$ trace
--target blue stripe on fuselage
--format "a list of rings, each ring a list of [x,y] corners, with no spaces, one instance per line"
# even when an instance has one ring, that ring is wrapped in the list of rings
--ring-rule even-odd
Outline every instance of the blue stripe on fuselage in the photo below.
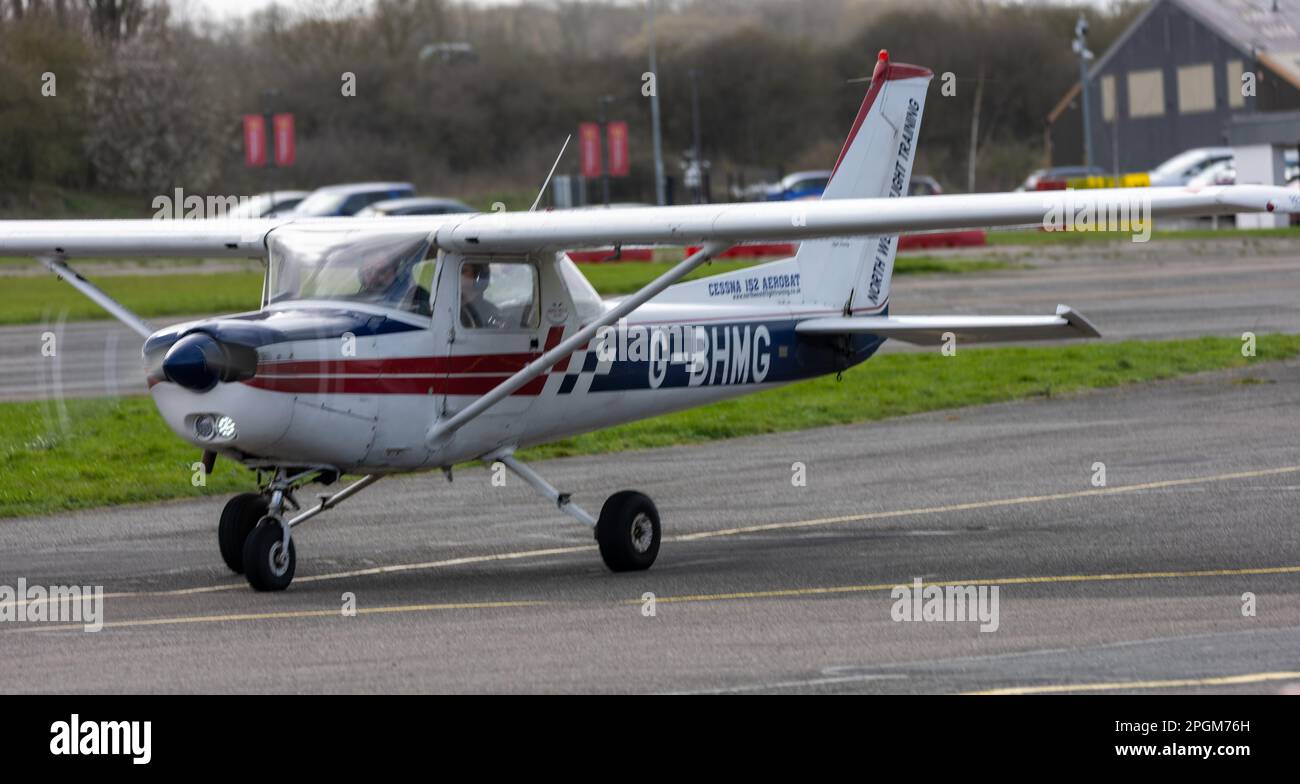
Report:
[[[618,337],[608,374],[593,375],[590,386],[591,392],[788,382],[838,372],[868,359],[885,340],[873,335],[818,337],[797,335],[793,320],[692,325],[684,324],[629,325],[625,333],[616,330],[605,335]],[[599,337],[588,351],[588,362],[597,355]],[[657,340],[659,346],[651,356],[651,347]]]

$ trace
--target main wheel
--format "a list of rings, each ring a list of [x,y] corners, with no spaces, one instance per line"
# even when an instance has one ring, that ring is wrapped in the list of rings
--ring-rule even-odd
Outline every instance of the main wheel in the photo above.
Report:
[[[267,513],[269,505],[268,499],[257,493],[244,493],[233,497],[226,505],[221,515],[218,532],[218,539],[221,556],[228,567],[237,574],[244,572],[243,550],[246,539],[258,523]]]
[[[655,562],[660,544],[660,520],[656,508],[651,500],[643,494],[628,490],[614,494],[603,505],[596,528],[596,537],[602,558],[609,569],[615,572],[646,570]]]
[[[246,577],[253,588],[259,591],[279,591],[287,588],[294,576],[296,561],[295,544],[290,540],[287,553],[283,549],[283,531],[280,521],[272,517],[264,517],[249,535],[244,545],[243,556]]]

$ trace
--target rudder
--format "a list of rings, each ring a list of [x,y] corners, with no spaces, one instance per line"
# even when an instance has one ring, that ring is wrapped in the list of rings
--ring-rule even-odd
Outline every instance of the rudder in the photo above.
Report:
[[[891,63],[882,49],[866,95],[821,199],[892,197],[905,195],[909,186],[927,90],[934,73],[919,66]],[[805,241],[796,255],[805,303],[827,305],[851,314],[879,313],[886,309],[898,240],[897,235],[874,237],[839,238]]]

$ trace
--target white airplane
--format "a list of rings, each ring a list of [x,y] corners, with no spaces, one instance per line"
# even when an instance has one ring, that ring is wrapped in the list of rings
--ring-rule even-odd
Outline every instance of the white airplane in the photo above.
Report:
[[[209,469],[217,454],[257,470],[259,490],[235,496],[221,514],[217,537],[225,563],[258,590],[283,590],[295,576],[294,528],[389,474],[452,466],[473,459],[502,462],[563,512],[593,528],[604,563],[613,571],[647,569],[656,560],[662,521],[649,497],[629,489],[611,495],[596,518],[513,456],[517,449],[844,370],[870,358],[887,338],[936,345],[947,332],[960,341],[1013,341],[1099,336],[1086,319],[1065,306],[1046,316],[906,316],[888,312],[898,232],[1041,224],[1049,214],[1088,209],[1101,216],[1132,203],[1134,190],[959,195],[906,198],[931,70],[890,62],[883,51],[822,200],[583,211],[333,219],[206,221],[105,220],[0,222],[0,255],[32,255],[143,336],[150,396],[172,431],[202,451]],[[256,257],[268,264],[259,311],[196,321],[156,331],[65,265],[70,257],[143,255]],[[603,302],[563,249],[633,244],[702,245],[701,249],[631,296]],[[1300,193],[1272,186],[1142,189],[1150,217],[1300,210]],[[737,242],[802,240],[793,258],[683,283],[680,278]],[[294,493],[310,482],[330,484],[346,473],[363,477],[303,510]]]

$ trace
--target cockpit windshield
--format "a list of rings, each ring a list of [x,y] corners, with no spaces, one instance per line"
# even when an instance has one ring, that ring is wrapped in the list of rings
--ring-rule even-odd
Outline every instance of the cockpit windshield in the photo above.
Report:
[[[267,304],[298,300],[343,300],[391,307],[426,316],[431,315],[431,296],[435,259],[429,252],[428,233],[407,233],[325,230],[285,227],[272,232],[270,237]]]

